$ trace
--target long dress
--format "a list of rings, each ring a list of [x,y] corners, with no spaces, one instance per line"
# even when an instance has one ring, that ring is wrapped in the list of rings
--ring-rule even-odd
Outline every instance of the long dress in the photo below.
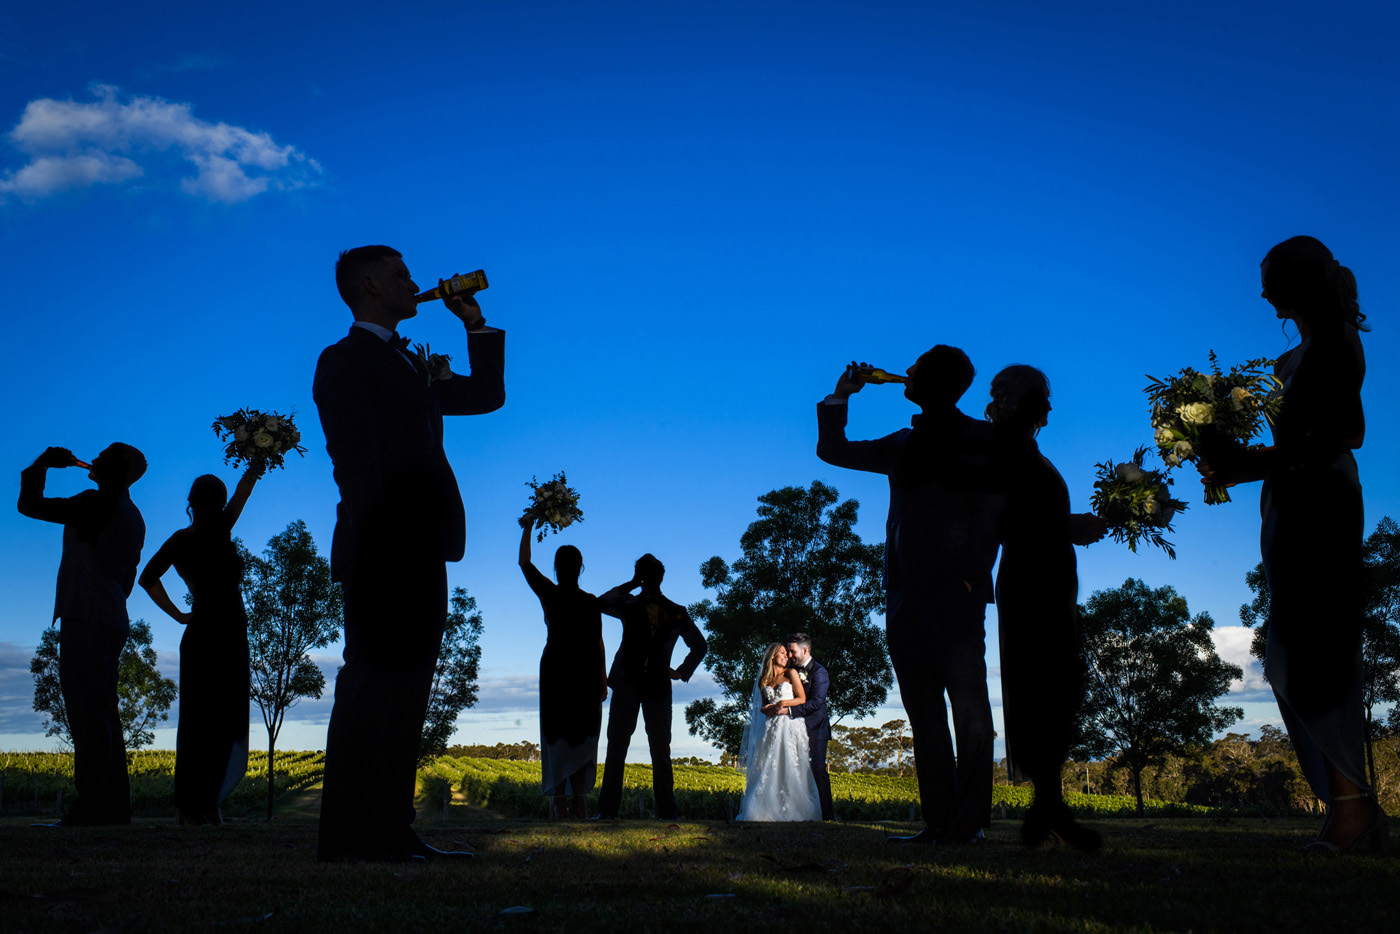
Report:
[[[1065,482],[1031,438],[1004,442],[1009,456],[1007,482],[1009,497],[1002,521],[1003,551],[995,583],[1007,756],[1012,780],[1057,784],[1060,766],[1068,755],[1077,708],[1082,696],[1083,670],[1077,619],[1077,567],[1069,529],[1070,501]]]
[[[1362,492],[1352,448],[1365,429],[1359,393],[1364,375],[1364,356],[1354,327],[1324,329],[1278,359],[1275,375],[1283,381],[1283,402],[1273,428],[1275,448],[1261,494],[1261,554],[1270,592],[1265,667],[1305,777],[1319,798],[1330,802],[1326,760],[1360,788],[1369,789],[1363,755],[1361,583],[1364,525]]]
[[[527,581],[541,602],[548,637],[540,662],[540,700],[542,788],[545,795],[565,794],[582,795],[590,792],[596,782],[597,751],[602,721],[602,696],[605,685],[601,614],[596,596],[581,589],[561,587],[529,564],[524,570]],[[582,770],[581,782],[577,786],[572,778]]]
[[[745,793],[737,820],[744,821],[821,821],[821,805],[809,758],[809,739],[804,719],[783,714],[767,717],[758,745],[747,766]],[[794,697],[791,684],[785,681],[777,688],[763,687],[763,699],[768,703]]]
[[[147,571],[158,577],[172,566],[184,581],[192,598],[192,616],[180,643],[179,713],[174,788],[175,803],[183,815],[207,816],[223,801],[246,773],[249,742],[249,654],[246,617],[241,590],[243,565],[226,527],[210,531],[180,530],[173,534],[152,557]]]

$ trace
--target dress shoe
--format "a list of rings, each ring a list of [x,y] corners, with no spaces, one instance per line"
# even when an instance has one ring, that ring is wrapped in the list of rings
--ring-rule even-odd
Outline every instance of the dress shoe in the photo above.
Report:
[[[439,849],[421,841],[413,854],[430,861],[449,860],[469,860],[474,858],[474,853],[467,851],[450,851]]]
[[[927,828],[917,834],[906,836],[886,836],[883,841],[888,844],[904,846],[904,845],[929,846],[939,843],[945,835],[944,831],[935,830],[931,828]]]
[[[1044,808],[1034,803],[1028,810],[1021,831],[1022,843],[1033,848],[1053,836],[1057,841],[1085,852],[1097,852],[1102,846],[1102,838],[1099,833],[1075,821],[1067,805],[1061,802]]]

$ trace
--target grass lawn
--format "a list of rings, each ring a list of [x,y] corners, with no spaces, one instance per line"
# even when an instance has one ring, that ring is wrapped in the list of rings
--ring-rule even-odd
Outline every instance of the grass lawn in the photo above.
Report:
[[[1332,860],[1305,859],[1289,848],[1315,832],[1315,821],[1299,819],[1107,819],[1090,822],[1105,835],[1105,850],[1093,857],[1050,845],[1031,851],[1019,845],[1017,821],[996,820],[987,841],[971,847],[912,849],[883,844],[884,836],[918,829],[912,824],[866,823],[755,825],[708,820],[673,823],[634,819],[607,824],[560,823],[501,816],[463,803],[431,808],[420,817],[417,829],[434,846],[475,850],[470,864],[319,865],[315,860],[315,812],[318,800],[314,790],[282,806],[272,823],[250,815],[216,828],[178,828],[170,819],[140,819],[128,828],[31,829],[29,817],[0,818],[0,932],[57,931],[590,931],[816,932],[835,931],[1400,931],[1400,859],[1393,855]]]

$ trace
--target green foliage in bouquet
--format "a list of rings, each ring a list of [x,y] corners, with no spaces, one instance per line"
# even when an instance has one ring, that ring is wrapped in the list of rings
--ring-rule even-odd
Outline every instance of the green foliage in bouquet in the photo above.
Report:
[[[1164,550],[1170,558],[1175,559],[1175,550],[1163,533],[1172,531],[1171,521],[1175,513],[1188,509],[1186,502],[1172,498],[1169,491],[1172,481],[1165,471],[1146,468],[1143,463],[1149,449],[1140,446],[1129,462],[1116,464],[1111,460],[1096,465],[1097,471],[1091,503],[1094,513],[1107,524],[1112,539],[1117,542],[1125,542],[1134,553],[1140,540]]]
[[[565,474],[562,470],[546,483],[539,483],[534,478],[526,484],[532,491],[532,497],[521,518],[522,525],[527,522],[539,529],[536,540],[542,543],[548,531],[557,532],[577,521],[582,521],[584,512],[578,507],[579,493],[568,486]]]
[[[1247,445],[1263,431],[1264,423],[1275,421],[1282,397],[1271,392],[1280,385],[1272,373],[1273,359],[1255,358],[1222,373],[1213,349],[1209,354],[1211,372],[1203,373],[1187,367],[1165,380],[1147,376],[1149,384],[1144,390],[1151,402],[1151,423],[1159,453],[1169,468],[1199,458],[1197,447],[1203,436],[1208,435],[1215,441]],[[1208,483],[1204,500],[1211,505],[1231,501],[1224,485]]]
[[[253,464],[261,461],[266,468],[283,468],[286,454],[294,451],[303,457],[306,449],[299,444],[301,436],[291,417],[277,413],[266,413],[250,409],[241,409],[232,414],[216,418],[211,427],[221,441],[225,442],[224,459],[226,464],[237,466],[243,463]]]

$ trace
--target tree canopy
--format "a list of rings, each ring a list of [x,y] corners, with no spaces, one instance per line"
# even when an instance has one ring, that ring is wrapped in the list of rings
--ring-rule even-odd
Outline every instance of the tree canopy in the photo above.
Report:
[[[1085,701],[1081,722],[1081,743],[1091,756],[1114,754],[1132,771],[1140,814],[1142,810],[1141,772],[1147,765],[1192,746],[1206,746],[1216,732],[1243,718],[1242,708],[1217,706],[1215,700],[1228,692],[1232,681],[1243,676],[1242,668],[1219,659],[1211,637],[1214,622],[1206,612],[1191,616],[1186,601],[1170,586],[1153,589],[1137,579],[1128,579],[1121,587],[1095,592],[1080,610],[1088,670]]]
[[[689,608],[706,632],[709,647],[704,662],[723,691],[722,699],[707,698],[691,702],[684,711],[690,731],[718,747],[726,758],[736,755],[749,709],[751,689],[766,645],[799,630],[812,636],[812,654],[830,673],[830,688],[827,700],[832,720],[870,715],[884,701],[893,679],[883,630],[871,622],[871,615],[884,609],[881,579],[883,544],[865,544],[854,531],[859,505],[853,498],[840,502],[837,489],[815,480],[809,488],[786,487],[758,496],[757,518],[740,538],[741,555],[731,565],[715,555],[701,565],[702,586],[717,593]]]

